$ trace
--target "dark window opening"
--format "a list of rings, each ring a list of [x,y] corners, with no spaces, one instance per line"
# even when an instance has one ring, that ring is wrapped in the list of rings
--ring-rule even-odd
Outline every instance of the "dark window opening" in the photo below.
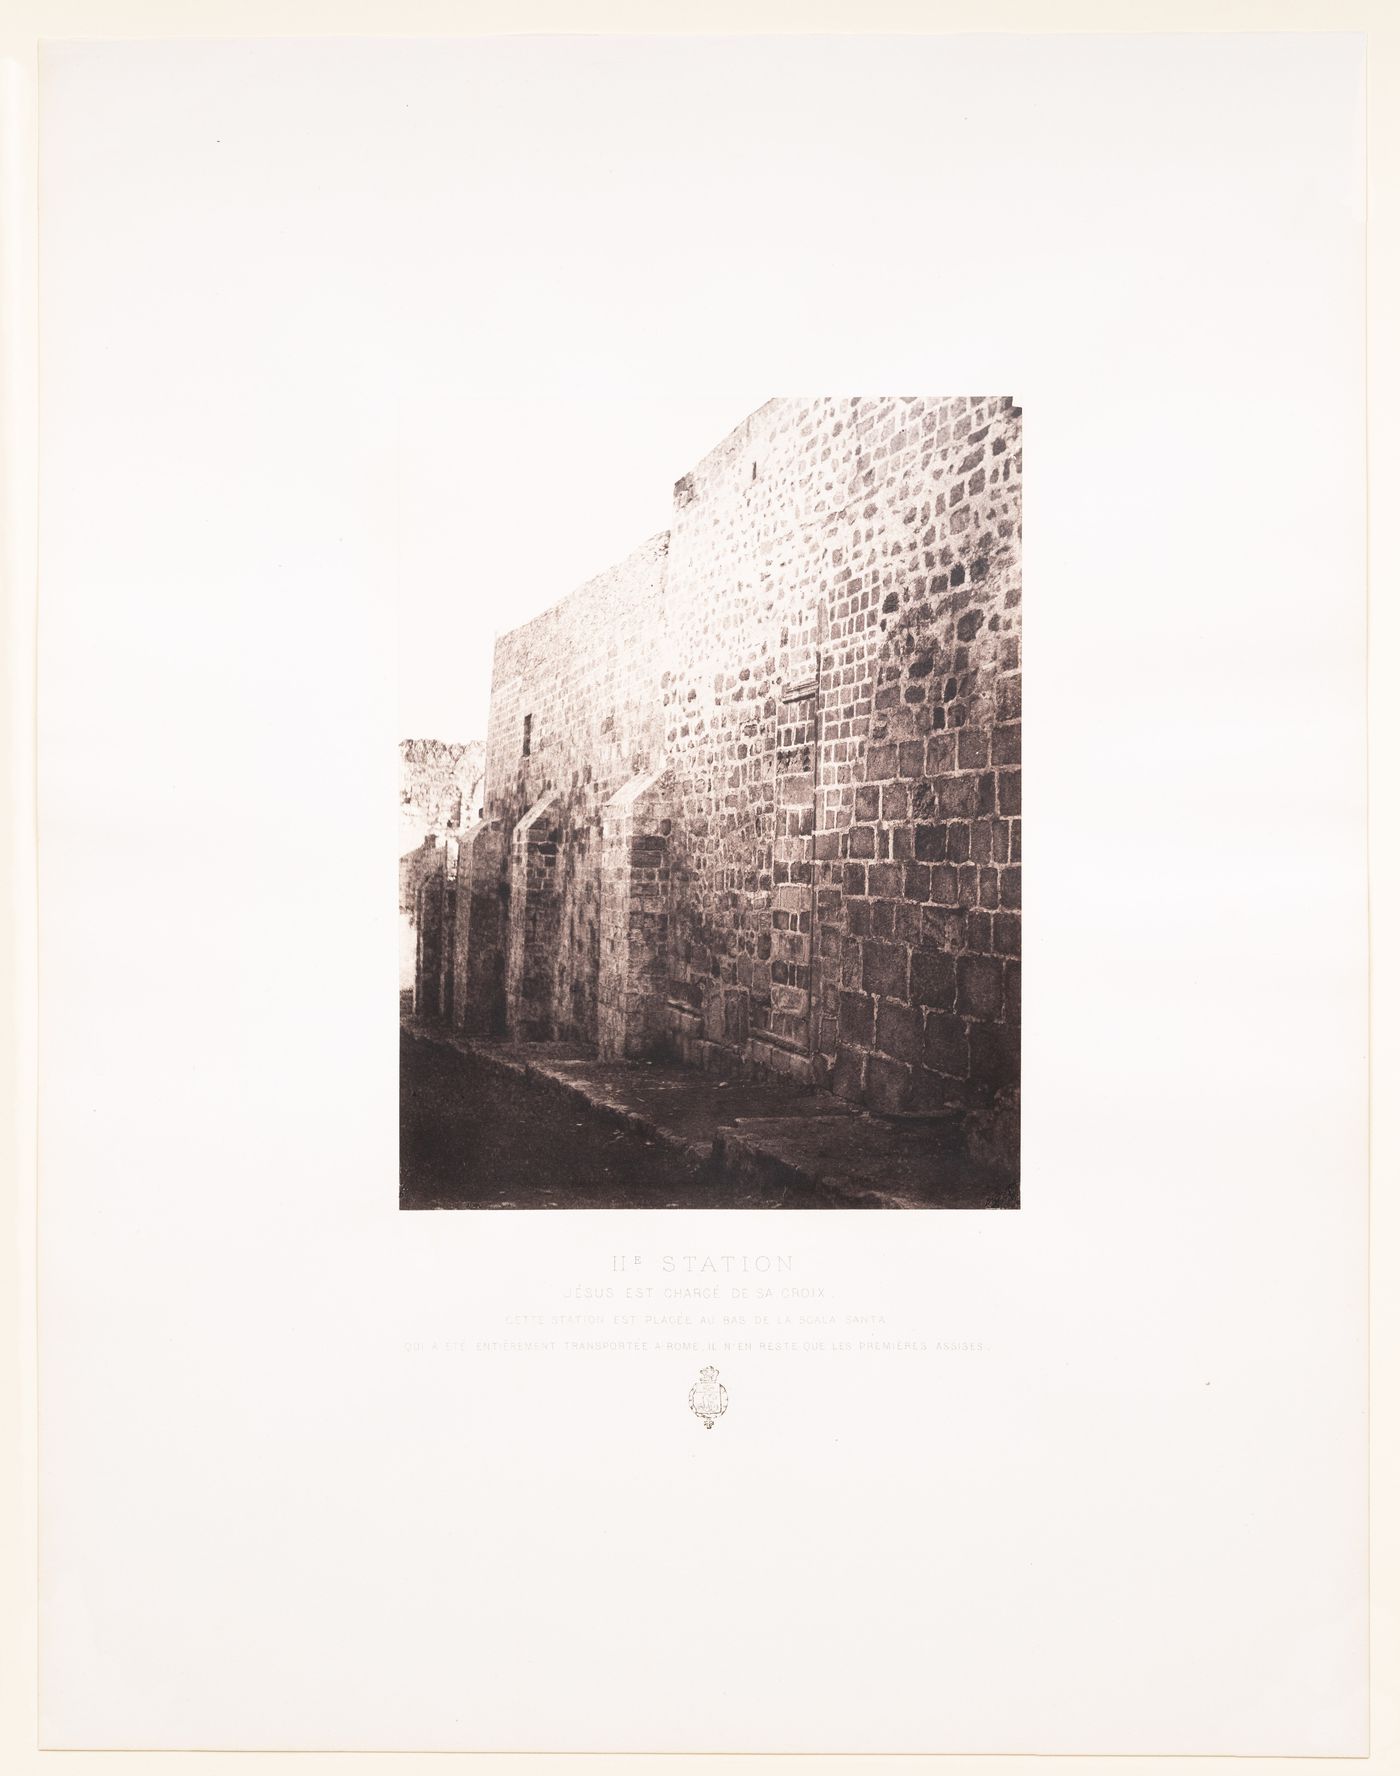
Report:
[[[526,713],[523,724],[522,751],[522,757],[528,757],[531,751],[532,715]]]

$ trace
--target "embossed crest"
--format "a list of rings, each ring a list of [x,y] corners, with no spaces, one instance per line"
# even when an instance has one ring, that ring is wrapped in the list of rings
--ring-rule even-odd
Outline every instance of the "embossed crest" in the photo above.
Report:
[[[713,1428],[714,1422],[727,1410],[727,1391],[720,1382],[718,1369],[707,1365],[701,1372],[699,1380],[692,1386],[689,1396],[689,1403],[692,1411],[703,1423],[707,1430]]]

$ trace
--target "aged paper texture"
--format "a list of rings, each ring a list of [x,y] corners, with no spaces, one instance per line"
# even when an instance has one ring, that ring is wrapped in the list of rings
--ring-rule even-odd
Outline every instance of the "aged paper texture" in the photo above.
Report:
[[[40,1744],[53,1748],[1361,1756],[1367,1747],[1364,56],[1354,35],[62,42],[41,59],[39,906]],[[401,741],[478,738],[468,712],[504,708],[530,800],[508,822],[546,843],[546,730],[489,667],[496,636],[533,621],[649,535],[631,489],[676,484],[765,402],[971,399],[989,389],[1025,429],[1024,863],[989,852],[970,912],[1024,920],[1016,1212],[816,1213],[636,1195],[594,1209],[499,1199],[491,1215],[400,1211]],[[900,981],[837,1001],[860,1080],[845,1097],[875,1142],[927,1075],[1004,1056],[1005,973],[957,969],[946,1013]],[[821,1056],[819,930],[789,954],[772,1033]],[[625,1034],[645,979],[567,975]],[[635,862],[654,782],[636,767],[610,815]],[[725,1046],[725,1007],[699,1003],[688,1064]],[[919,1058],[900,1060],[884,1007],[915,1004]],[[540,1134],[522,1099],[490,1163]],[[989,821],[1012,820],[988,725]],[[776,673],[785,708],[814,694],[796,664]],[[799,713],[781,782],[805,784]]]

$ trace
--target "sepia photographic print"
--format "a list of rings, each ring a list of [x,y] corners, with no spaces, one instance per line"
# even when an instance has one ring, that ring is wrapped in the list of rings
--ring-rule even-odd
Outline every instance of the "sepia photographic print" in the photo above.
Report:
[[[478,636],[492,660],[486,730],[412,735],[400,743],[400,1203],[403,1208],[1018,1208],[1020,1192],[1022,414],[1011,395],[776,398],[744,416],[698,463],[655,465],[659,490],[671,489],[669,524],[520,624]]]

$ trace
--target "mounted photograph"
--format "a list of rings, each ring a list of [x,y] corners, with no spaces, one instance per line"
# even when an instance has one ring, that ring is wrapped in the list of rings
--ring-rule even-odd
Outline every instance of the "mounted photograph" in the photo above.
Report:
[[[655,461],[654,478],[619,490],[619,511],[657,511],[660,525],[609,565],[591,558],[556,592],[500,590],[474,599],[463,648],[489,691],[430,704],[441,732],[407,734],[400,745],[400,1207],[408,1209],[1017,1209],[1020,1199],[1022,413],[1011,395],[776,398],[747,413],[699,461]],[[401,676],[442,668],[443,633],[405,614]],[[525,525],[506,514],[519,555],[542,559]],[[607,501],[607,452],[591,470]]]

